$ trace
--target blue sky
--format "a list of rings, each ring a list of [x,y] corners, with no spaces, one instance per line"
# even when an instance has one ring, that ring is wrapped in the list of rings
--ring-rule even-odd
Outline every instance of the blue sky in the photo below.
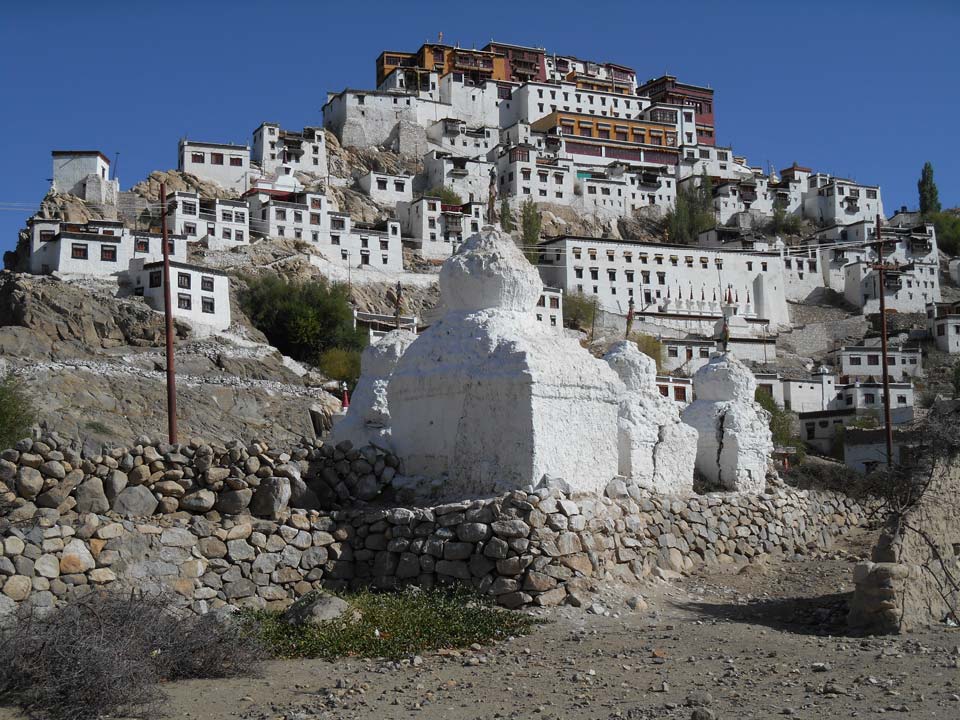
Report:
[[[902,204],[916,206],[916,183],[923,161],[932,160],[943,206],[960,206],[960,163],[955,128],[960,111],[960,56],[954,42],[960,26],[960,4],[951,0],[759,2],[567,2],[411,2],[208,1],[151,3],[38,0],[7,4],[0,28],[0,125],[5,163],[0,179],[0,251],[12,248],[28,212],[3,210],[3,203],[39,203],[49,185],[52,149],[100,149],[111,159],[119,152],[118,175],[124,190],[154,170],[174,168],[178,138],[249,143],[252,130],[265,119],[293,128],[319,124],[327,91],[375,85],[375,58],[382,49],[414,49],[443,31],[445,41],[480,47],[490,40],[545,46],[550,51],[631,65],[642,80],[668,72],[685,81],[715,88],[718,142],[746,155],[753,165],[784,167],[795,161],[823,171],[881,185],[888,215]]]

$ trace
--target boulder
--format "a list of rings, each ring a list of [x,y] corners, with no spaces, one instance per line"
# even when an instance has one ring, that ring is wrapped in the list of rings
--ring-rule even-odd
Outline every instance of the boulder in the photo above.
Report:
[[[257,516],[275,518],[287,507],[291,497],[291,484],[288,478],[271,477],[264,479],[254,494],[250,504],[251,513]]]
[[[129,486],[118,494],[113,504],[113,509],[116,513],[125,517],[144,517],[152,515],[158,507],[158,501],[151,491],[144,486]]]
[[[103,484],[100,478],[96,477],[91,477],[79,485],[76,490],[75,496],[77,501],[76,510],[79,513],[106,513],[110,508],[110,504],[104,490]]]
[[[283,620],[288,624],[297,626],[306,624],[315,625],[342,618],[348,620],[357,620],[361,617],[359,611],[342,599],[324,592],[315,590],[308,593],[292,604],[283,615]]]

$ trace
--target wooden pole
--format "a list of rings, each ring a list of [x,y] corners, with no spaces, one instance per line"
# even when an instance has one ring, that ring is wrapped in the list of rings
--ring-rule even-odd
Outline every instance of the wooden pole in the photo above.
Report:
[[[878,266],[879,296],[879,301],[881,320],[881,340],[883,397],[885,432],[888,467],[893,467],[893,434],[891,418],[888,359],[888,338],[885,297],[885,262],[883,256],[883,244],[881,238],[881,218],[878,212],[876,219],[876,229],[880,259]]]
[[[165,185],[161,181],[160,186],[161,236],[163,255],[163,275],[164,297],[166,364],[166,375],[168,418],[168,443],[173,444],[177,443],[177,423],[175,361],[173,341],[173,324],[171,298],[170,267],[167,222],[167,207]]]

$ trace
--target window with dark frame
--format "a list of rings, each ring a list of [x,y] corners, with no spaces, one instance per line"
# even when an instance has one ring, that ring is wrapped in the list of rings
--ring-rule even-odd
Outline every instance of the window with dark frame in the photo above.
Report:
[[[71,259],[81,259],[85,260],[88,259],[88,247],[86,244],[82,244],[74,243],[71,248]]]
[[[215,301],[213,297],[201,297],[201,309],[203,313],[210,314],[215,314]]]
[[[149,288],[157,288],[162,286],[162,271],[158,270],[154,270],[149,273]]]
[[[185,289],[191,289],[191,275],[188,273],[178,272],[177,284],[178,288]]]
[[[201,276],[201,290],[205,292],[214,292],[214,278],[210,276]]]
[[[178,294],[178,309],[185,310],[192,310],[192,302],[190,294]]]
[[[101,261],[106,262],[117,262],[117,246],[113,245],[101,245]]]

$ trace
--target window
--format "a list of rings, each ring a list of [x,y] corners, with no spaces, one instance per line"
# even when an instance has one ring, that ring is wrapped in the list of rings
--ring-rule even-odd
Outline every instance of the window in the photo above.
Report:
[[[222,211],[222,222],[233,222],[233,215],[232,211]]]
[[[879,355],[868,355],[867,359],[868,361],[868,365],[875,366],[879,365]]]
[[[310,213],[310,224],[315,225],[321,225],[321,215],[318,213]]]
[[[80,259],[84,260],[88,259],[88,247],[86,244],[82,244],[74,243],[71,248],[71,258],[76,259]]]
[[[223,239],[228,239],[228,240],[232,239],[232,230],[229,228],[223,228],[222,231],[222,235]]]
[[[108,262],[117,262],[117,246],[113,245],[101,245],[101,261]]]
[[[686,402],[686,388],[684,387],[678,386],[674,388],[674,400],[681,402]]]
[[[183,202],[181,207],[183,214],[192,215],[196,215],[197,211],[197,207],[196,203],[192,202]]]
[[[214,278],[210,276],[201,276],[201,290],[205,292],[214,292]]]
[[[377,190],[387,190],[387,180],[383,178],[377,178]]]
[[[158,270],[154,270],[149,273],[149,286],[153,288],[162,287],[162,271]]]
[[[191,296],[188,294],[178,294],[178,309],[185,310],[192,310],[192,305]]]
[[[286,210],[278,208],[276,211],[276,219],[285,221],[287,218]]]
[[[395,181],[394,184],[394,190],[397,192],[404,192],[405,187],[405,183],[402,181]]]
[[[872,393],[864,393],[864,404],[875,404],[875,395]]]
[[[215,314],[215,301],[213,297],[207,297],[205,296],[201,298],[201,308],[203,313],[210,314]]]
[[[897,404],[900,405],[907,405],[907,399],[906,395],[898,395],[897,398]]]
[[[850,357],[849,362],[850,366],[861,366],[862,364],[862,358],[858,357]]]
[[[191,162],[197,164],[203,164],[205,161],[205,157],[204,153],[196,152],[191,153]]]
[[[177,284],[178,288],[185,289],[191,289],[191,277],[189,273],[184,273],[180,272],[182,273],[178,273],[178,279]]]
[[[230,166],[235,167],[242,167],[242,158],[238,157],[230,157]]]
[[[337,246],[341,245],[340,244],[340,236],[338,235],[331,235],[331,244]]]
[[[583,275],[583,271],[582,268],[575,268],[574,270],[575,274],[575,278],[580,279],[582,279]]]
[[[149,238],[142,238],[138,237],[135,241],[135,252],[149,252]]]
[[[702,358],[709,358],[710,354],[710,349],[706,347],[701,347],[699,350],[699,357]]]
[[[679,354],[677,346],[668,346],[668,357],[673,358],[677,358]]]
[[[211,153],[211,165],[223,165],[224,157],[223,153]]]

